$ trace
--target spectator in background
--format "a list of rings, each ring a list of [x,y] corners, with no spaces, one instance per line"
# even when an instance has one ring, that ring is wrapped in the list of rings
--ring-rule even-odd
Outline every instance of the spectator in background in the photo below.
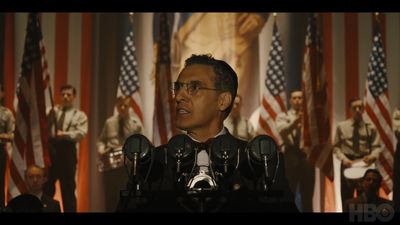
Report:
[[[1,105],[3,99],[5,95],[4,88],[2,84],[0,84],[0,208],[4,207],[5,199],[5,174],[7,162],[7,153],[6,144],[11,142],[14,139],[15,120],[11,110]]]
[[[142,132],[142,126],[129,111],[130,107],[130,101],[132,101],[131,97],[127,96],[121,96],[117,98],[116,104],[117,114],[110,117],[106,120],[97,144],[97,148],[100,158],[99,171],[103,173],[103,177],[106,211],[111,212],[115,211],[117,206],[120,190],[124,189],[128,180],[128,176],[123,166],[123,156],[122,147],[125,141],[130,135]]]
[[[228,117],[224,120],[224,125],[229,131],[232,135],[238,138],[246,141],[250,141],[255,135],[255,131],[252,125],[248,119],[241,117],[242,96],[238,95],[237,95],[234,100],[232,110]]]
[[[283,141],[285,163],[286,165],[286,175],[288,179],[290,188],[293,193],[296,193],[298,188],[301,199],[301,212],[313,212],[313,207],[312,200],[314,191],[315,175],[315,168],[312,164],[308,162],[306,153],[300,146],[300,141],[302,129],[302,115],[303,93],[299,90],[293,90],[290,95],[290,109],[286,112],[278,113],[276,120],[277,129],[281,136]]]
[[[373,204],[377,207],[383,207],[387,208],[388,212],[393,211],[393,202],[389,200],[379,197],[379,190],[381,186],[382,181],[382,177],[377,169],[368,169],[362,178],[361,189],[362,193],[358,196],[356,198],[352,198],[345,201],[343,209],[344,212],[348,212],[356,209],[364,208],[364,206],[359,206],[366,204]],[[378,212],[381,213],[382,211]]]
[[[36,165],[31,165],[26,169],[25,174],[25,182],[26,182],[29,194],[36,196],[40,200],[43,205],[43,212],[61,212],[60,205],[60,203],[56,200],[55,200],[51,197],[43,193],[43,187],[47,180],[46,174],[45,173],[45,169],[40,167]]]

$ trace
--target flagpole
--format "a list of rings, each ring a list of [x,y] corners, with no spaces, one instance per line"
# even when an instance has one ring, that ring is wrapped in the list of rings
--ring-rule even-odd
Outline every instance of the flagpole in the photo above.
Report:
[[[134,18],[134,13],[132,12],[129,13],[129,18],[130,26],[132,26],[133,28]]]

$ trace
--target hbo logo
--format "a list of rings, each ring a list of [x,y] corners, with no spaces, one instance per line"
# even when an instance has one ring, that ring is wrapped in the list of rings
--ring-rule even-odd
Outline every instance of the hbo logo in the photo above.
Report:
[[[375,204],[349,204],[349,216],[350,222],[373,222],[377,220],[381,221],[382,222],[387,222],[393,219],[394,215],[394,209],[392,205],[385,203],[377,205]]]

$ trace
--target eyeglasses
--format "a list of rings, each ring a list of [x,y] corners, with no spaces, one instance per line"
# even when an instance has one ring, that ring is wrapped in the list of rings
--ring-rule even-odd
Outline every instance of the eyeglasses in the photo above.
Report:
[[[175,95],[183,88],[181,87],[186,87],[187,92],[192,96],[196,95],[199,90],[209,90],[218,91],[219,89],[212,88],[202,87],[202,83],[199,81],[191,81],[187,83],[179,82],[173,82],[173,84],[171,90],[174,96]]]

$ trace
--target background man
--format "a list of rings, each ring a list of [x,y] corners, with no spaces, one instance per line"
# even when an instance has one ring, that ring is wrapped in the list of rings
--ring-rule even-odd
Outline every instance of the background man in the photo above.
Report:
[[[117,98],[116,107],[118,114],[112,116],[107,119],[105,123],[97,143],[97,149],[101,159],[106,167],[103,167],[103,178],[106,212],[115,212],[119,196],[120,190],[124,189],[128,179],[127,174],[123,165],[123,158],[122,147],[125,141],[130,135],[142,132],[142,125],[129,113],[131,97],[121,96]],[[119,164],[112,164],[113,168],[107,168],[107,164],[110,157],[114,160],[121,160]]]
[[[315,173],[315,168],[308,162],[306,154],[302,148],[300,148],[300,143],[302,127],[302,113],[303,95],[300,90],[291,91],[290,98],[290,109],[286,112],[279,113],[276,119],[276,126],[283,140],[284,154],[286,169],[286,175],[288,179],[290,187],[293,193],[299,191],[301,198],[301,210],[304,212],[313,212],[313,207],[312,200],[314,191]]]
[[[57,179],[60,179],[63,208],[65,212],[76,212],[76,202],[75,189],[76,187],[75,176],[77,160],[77,143],[82,140],[87,133],[88,129],[88,123],[86,114],[82,111],[74,107],[74,102],[76,95],[76,89],[70,85],[63,85],[60,90],[62,102],[53,109],[50,109],[48,116],[50,122],[49,131],[50,129],[49,148],[52,165],[49,169],[49,179],[45,187],[45,193],[53,197],[55,193],[55,183]]]
[[[47,180],[46,174],[45,173],[45,169],[40,167],[36,165],[31,165],[26,169],[25,174],[25,179],[28,189],[28,193],[35,196],[39,199],[40,199],[43,205],[43,212],[61,212],[60,205],[60,203],[56,200],[55,200],[51,197],[43,193],[43,187]]]
[[[231,112],[224,122],[224,125],[229,131],[232,135],[238,138],[246,141],[250,141],[255,135],[255,131],[252,125],[249,120],[241,116],[242,97],[239,95],[237,95],[234,100],[233,107]]]
[[[5,174],[7,162],[7,153],[6,144],[12,141],[14,137],[15,121],[14,117],[11,111],[7,108],[1,105],[5,94],[4,89],[2,84],[0,84],[0,208],[4,207],[5,199]]]
[[[343,207],[346,200],[352,198],[355,190],[359,191],[357,189],[359,185],[359,180],[348,179],[343,175],[344,169],[351,167],[355,163],[362,161],[368,166],[374,163],[381,152],[379,135],[374,125],[364,120],[362,116],[364,109],[362,100],[358,98],[353,98],[349,103],[351,110],[351,118],[348,119],[339,123],[336,129],[335,137],[333,145],[335,154],[342,164],[341,167],[341,194]]]

